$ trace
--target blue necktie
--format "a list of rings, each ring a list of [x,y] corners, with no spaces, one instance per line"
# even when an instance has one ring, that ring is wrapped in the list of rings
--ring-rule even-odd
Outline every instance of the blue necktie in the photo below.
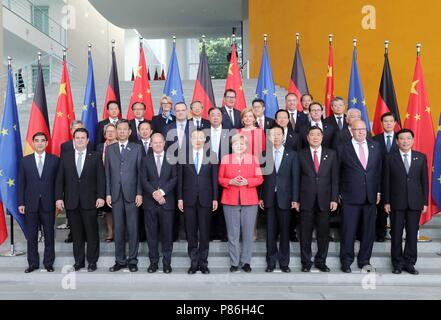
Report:
[[[195,167],[195,170],[198,175],[199,173],[198,169],[199,167],[199,152],[197,152],[196,155],[194,163]]]

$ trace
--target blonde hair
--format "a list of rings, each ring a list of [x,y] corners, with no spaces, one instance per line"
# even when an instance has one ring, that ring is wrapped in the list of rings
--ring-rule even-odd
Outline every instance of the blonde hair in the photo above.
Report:
[[[231,141],[231,145],[233,145],[233,144],[242,140],[246,144],[244,145],[248,145],[248,139],[246,135],[239,133],[237,134],[236,134],[232,137]]]
[[[173,104],[172,98],[168,96],[164,95],[160,98],[160,104],[164,103],[163,102],[163,100],[167,100],[167,103],[172,104]]]
[[[245,109],[241,111],[240,116],[241,121],[242,125],[244,125],[243,120],[244,116],[248,113],[252,113],[254,118],[254,125],[258,124],[257,123],[257,119],[253,109],[250,107],[249,107],[245,108]]]

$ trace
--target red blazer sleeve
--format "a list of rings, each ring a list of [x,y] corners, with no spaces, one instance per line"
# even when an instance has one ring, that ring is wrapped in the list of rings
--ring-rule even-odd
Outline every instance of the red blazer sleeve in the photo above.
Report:
[[[231,184],[230,186],[229,183],[230,179],[226,177],[226,170],[228,170],[227,165],[229,162],[230,155],[226,155],[222,158],[221,163],[219,167],[218,180],[218,181],[221,186],[225,188],[230,188]]]

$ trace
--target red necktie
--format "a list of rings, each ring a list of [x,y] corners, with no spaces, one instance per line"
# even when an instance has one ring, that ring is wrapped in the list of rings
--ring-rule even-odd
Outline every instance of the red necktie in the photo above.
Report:
[[[315,149],[314,154],[314,160],[313,158],[314,163],[314,167],[317,174],[318,174],[319,170],[319,162],[317,154],[317,152]]]

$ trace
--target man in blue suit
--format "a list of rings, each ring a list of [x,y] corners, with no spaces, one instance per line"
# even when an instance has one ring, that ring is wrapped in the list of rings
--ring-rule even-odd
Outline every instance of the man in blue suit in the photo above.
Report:
[[[27,250],[28,252],[28,267],[24,273],[29,273],[39,268],[38,239],[38,231],[41,224],[43,228],[45,249],[43,262],[45,269],[49,272],[54,272],[53,265],[55,257],[54,242],[55,206],[55,182],[58,168],[59,158],[53,155],[45,152],[48,142],[48,138],[45,133],[37,132],[32,139],[32,143],[35,153],[29,155],[23,158],[20,165],[19,176],[19,212],[25,216],[28,234]]]
[[[366,124],[361,120],[355,120],[351,126],[352,140],[344,144],[338,149],[338,153],[340,165],[340,193],[342,204],[342,216],[340,258],[341,262],[341,270],[346,273],[352,272],[350,267],[354,259],[354,245],[358,224],[361,223],[361,234],[360,249],[357,257],[358,267],[363,268],[370,265],[370,261],[375,235],[376,204],[380,202],[380,197],[382,154],[379,145],[375,142],[366,139],[367,133]]]

